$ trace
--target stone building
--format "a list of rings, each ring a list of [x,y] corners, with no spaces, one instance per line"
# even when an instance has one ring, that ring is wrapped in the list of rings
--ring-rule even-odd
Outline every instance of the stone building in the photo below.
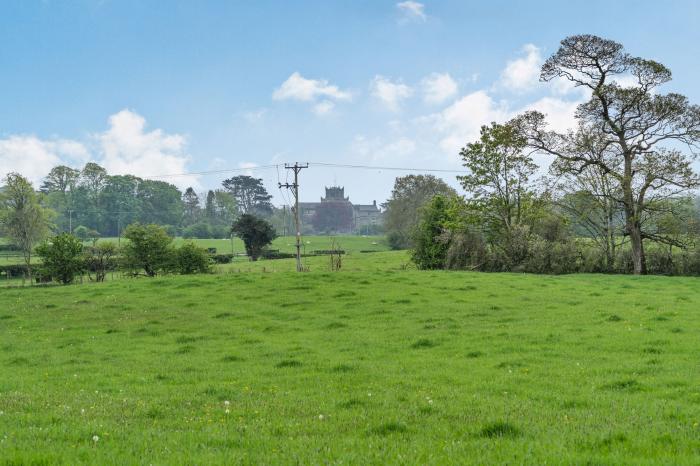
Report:
[[[333,206],[333,210],[340,214],[328,219],[331,223],[325,230],[340,233],[350,233],[354,232],[361,233],[370,231],[383,224],[382,211],[378,207],[376,201],[371,204],[352,204],[349,198],[345,196],[344,187],[333,186],[325,188],[325,197],[321,197],[320,202],[299,202],[301,223],[307,228],[314,229],[314,225],[318,225],[318,213],[329,211],[328,207]],[[325,231],[314,231],[320,233]]]

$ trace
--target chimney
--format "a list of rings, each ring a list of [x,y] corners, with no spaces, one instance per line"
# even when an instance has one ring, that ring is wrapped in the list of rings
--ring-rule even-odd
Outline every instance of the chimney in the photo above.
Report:
[[[376,200],[373,200],[373,204],[375,208],[376,206]]]

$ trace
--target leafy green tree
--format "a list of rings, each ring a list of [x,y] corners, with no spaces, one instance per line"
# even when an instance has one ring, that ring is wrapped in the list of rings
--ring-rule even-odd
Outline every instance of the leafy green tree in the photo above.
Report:
[[[469,170],[469,174],[457,177],[463,187],[470,195],[469,202],[471,207],[481,212],[483,218],[497,230],[508,232],[515,225],[522,223],[534,196],[529,178],[535,173],[537,167],[525,150],[527,146],[527,141],[513,124],[499,124],[493,123],[489,126],[482,126],[480,140],[470,143],[460,151],[464,166]]]
[[[187,242],[175,250],[174,257],[174,270],[178,273],[183,274],[206,273],[210,270],[210,266],[211,260],[209,255],[205,249],[197,246],[191,242]]]
[[[137,194],[139,216],[140,222],[144,223],[148,222],[163,225],[179,225],[183,214],[183,205],[181,192],[173,185],[167,182],[150,180],[139,180]]]
[[[47,237],[49,230],[51,213],[41,205],[37,194],[28,180],[17,173],[9,173],[4,180],[5,185],[0,192],[0,225],[5,234],[10,237],[17,246],[21,249],[23,256],[28,276],[31,280],[32,271],[31,266],[32,253],[35,245]]]
[[[419,221],[421,208],[436,195],[452,196],[456,194],[455,190],[448,185],[441,179],[431,175],[409,175],[402,177],[397,177],[390,198],[383,206],[386,211],[384,215],[385,228],[392,248],[397,249],[404,249],[412,246],[412,233]]]
[[[88,162],[80,172],[79,185],[86,189],[90,197],[96,200],[99,196],[100,192],[107,180],[108,174],[104,168],[93,162]]]
[[[62,233],[49,241],[45,241],[36,248],[36,252],[42,258],[42,267],[49,276],[63,284],[67,284],[72,283],[76,275],[80,274],[85,269],[85,262],[83,256],[83,246],[81,241],[73,235],[66,233]]]
[[[54,220],[58,231],[70,231],[72,225],[71,222],[74,211],[73,199],[75,191],[80,175],[80,171],[63,165],[53,167],[42,183],[40,190],[45,196],[43,203],[57,213]]]
[[[468,208],[474,213],[475,221],[484,231],[492,244],[501,249],[514,266],[524,259],[525,251],[522,246],[530,229],[523,226],[531,226],[542,212],[540,200],[536,195],[529,179],[536,173],[537,167],[525,150],[527,146],[527,140],[513,122],[504,124],[493,123],[489,126],[482,126],[479,140],[469,144],[459,152],[465,167],[469,170],[469,174],[457,177],[469,195],[467,202]]]
[[[277,235],[272,225],[265,220],[249,214],[243,214],[233,223],[231,232],[243,240],[247,254],[252,261],[256,261],[262,253],[263,249],[273,241]]]
[[[153,224],[143,225],[137,223],[129,225],[124,232],[124,237],[129,241],[122,247],[124,264],[125,268],[134,271],[143,270],[145,275],[149,277],[153,277],[168,270],[173,258],[171,244],[173,239],[166,232],[162,226]]]
[[[421,214],[418,225],[414,231],[413,240],[415,245],[411,256],[412,260],[419,269],[441,269],[445,267],[449,246],[448,242],[443,240],[445,234],[449,229],[449,225],[452,219],[452,199],[437,193],[421,210]]]
[[[75,228],[74,229],[73,233],[76,237],[82,241],[87,241],[87,240],[89,236],[89,230],[86,226],[82,225],[80,225]]]
[[[668,237],[655,235],[644,229],[645,216],[659,200],[685,193],[699,186],[700,180],[693,170],[691,164],[693,157],[683,153],[678,149],[683,146],[696,148],[700,142],[700,107],[689,103],[686,97],[677,93],[660,94],[657,88],[671,80],[671,71],[658,62],[629,55],[619,43],[591,35],[578,35],[564,38],[559,49],[542,65],[541,80],[564,79],[590,92],[590,99],[578,107],[576,114],[579,123],[578,130],[565,134],[547,130],[544,115],[538,112],[527,112],[520,120],[533,149],[557,157],[552,170],[561,173],[582,173],[592,167],[598,167],[618,185],[621,196],[619,200],[625,215],[625,234],[629,237],[634,274],[646,274],[644,241],[668,242]],[[620,78],[632,77],[621,84]]]
[[[201,211],[200,201],[198,196],[192,187],[188,187],[182,197],[182,199],[184,210],[184,224],[187,226],[196,223],[200,217]]]
[[[233,195],[226,191],[218,189],[219,190],[214,191],[214,225],[231,225],[238,215],[238,210],[236,201]]]
[[[45,193],[58,193],[65,196],[72,190],[75,188],[80,177],[80,171],[63,165],[53,167],[42,183],[40,190]]]
[[[82,225],[74,228],[73,235],[82,241],[91,241],[94,246],[101,236],[96,230],[88,228]]]
[[[98,194],[97,206],[98,213],[96,217],[97,223],[93,228],[103,233],[107,236],[119,236],[118,227],[137,222],[147,216],[141,214],[141,199],[139,195],[140,185],[143,180],[131,175],[118,175],[114,176],[105,176]],[[149,219],[149,223],[157,223]]]
[[[116,266],[116,259],[118,251],[117,245],[109,241],[96,243],[84,249],[85,253],[85,262],[88,273],[94,272],[96,282],[103,282],[109,270],[113,270]]]
[[[221,185],[233,196],[240,214],[250,214],[266,216],[270,215],[272,212],[271,196],[264,187],[262,180],[245,175],[239,175],[223,181]]]
[[[208,190],[205,206],[205,214],[206,218],[210,221],[215,221],[217,216],[215,200],[215,194],[213,190]]]

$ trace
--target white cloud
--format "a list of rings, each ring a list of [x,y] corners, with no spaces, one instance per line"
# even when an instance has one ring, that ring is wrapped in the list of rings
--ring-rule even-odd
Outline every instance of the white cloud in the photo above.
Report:
[[[52,168],[61,164],[79,168],[89,161],[95,161],[102,166],[111,174],[131,174],[146,178],[162,179],[183,188],[190,186],[198,187],[198,177],[190,175],[170,178],[157,178],[161,175],[179,174],[186,173],[190,158],[186,151],[186,137],[177,134],[169,135],[158,129],[149,132],[145,131],[146,122],[143,117],[129,110],[123,110],[109,117],[109,128],[104,132],[95,134],[88,144],[79,141],[64,139],[43,140],[37,137],[16,135],[0,140],[0,176],[4,176],[11,171],[16,171],[30,179],[37,187]]]
[[[396,5],[401,15],[401,20],[405,22],[410,21],[424,22],[427,20],[427,16],[424,11],[425,5],[421,3],[410,0],[397,3]]]
[[[467,95],[459,99],[441,112],[427,118],[426,122],[431,123],[441,136],[440,145],[444,152],[451,156],[456,156],[459,150],[467,143],[478,139],[481,126],[496,122],[502,123],[528,110],[538,110],[545,114],[551,129],[562,132],[575,127],[576,121],[574,116],[577,106],[583,101],[585,97],[574,99],[565,99],[549,96],[544,97],[534,102],[515,109],[509,107],[507,101],[495,102],[486,91],[480,90]]]
[[[502,73],[499,83],[501,87],[513,92],[520,93],[528,91],[534,88],[538,85],[541,66],[543,61],[539,48],[532,44],[526,44],[522,49],[524,56],[515,60],[509,61]]]
[[[398,111],[400,107],[401,101],[413,95],[413,89],[399,81],[393,82],[389,79],[380,75],[376,75],[370,85],[370,88],[372,95],[383,103],[390,111]]]
[[[440,104],[457,94],[458,88],[457,82],[447,73],[433,73],[423,79],[421,83],[423,90],[425,102],[431,104]]]
[[[98,162],[111,174],[132,174],[138,176],[156,178],[161,175],[179,174],[186,173],[190,158],[186,150],[186,138],[178,134],[166,134],[160,129],[146,131],[146,121],[142,116],[129,110],[123,110],[109,117],[109,130],[96,135],[99,155]],[[162,179],[183,188],[189,186],[198,187],[198,177],[188,175]]]
[[[495,103],[486,91],[480,90],[462,97],[433,118],[437,130],[444,135],[440,142],[441,148],[447,153],[454,156],[466,142],[478,139],[480,127],[493,121],[502,121],[508,118],[508,112],[504,105]]]
[[[9,172],[18,172],[27,178],[38,188],[44,176],[55,166],[62,164],[82,164],[89,159],[89,153],[84,145],[75,141],[60,139],[43,141],[35,136],[13,135],[5,139],[0,139],[0,179],[4,178]]]
[[[319,98],[329,98],[337,100],[351,100],[351,96],[350,92],[340,90],[337,86],[329,84],[328,80],[317,80],[304,78],[299,72],[294,72],[280,87],[273,92],[273,99],[278,100],[286,100],[313,101]]]

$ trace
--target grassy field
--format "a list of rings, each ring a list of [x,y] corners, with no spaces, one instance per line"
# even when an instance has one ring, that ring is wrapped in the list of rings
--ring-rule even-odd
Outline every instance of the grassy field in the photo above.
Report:
[[[0,464],[130,464],[335,463],[462,464],[466,463],[597,464],[696,464],[700,449],[700,376],[698,362],[700,282],[693,278],[574,275],[561,277],[405,270],[406,253],[349,254],[341,272],[326,273],[324,258],[309,258],[311,273],[293,274],[293,261],[275,261],[275,273],[261,261],[240,273],[127,280],[78,286],[0,290]]]

